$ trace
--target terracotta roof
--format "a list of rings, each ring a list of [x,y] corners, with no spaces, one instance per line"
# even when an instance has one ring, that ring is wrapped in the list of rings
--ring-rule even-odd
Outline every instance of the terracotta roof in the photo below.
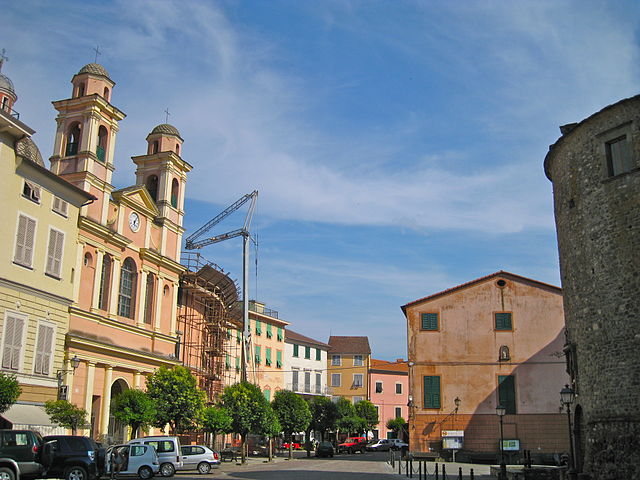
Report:
[[[452,293],[458,290],[472,286],[476,284],[484,282],[492,278],[501,277],[530,284],[534,286],[558,293],[562,292],[561,288],[556,286],[535,280],[522,276],[501,270],[500,271],[470,281],[459,285],[405,304],[401,308],[406,316],[406,308],[419,303]]]
[[[364,336],[330,336],[328,343],[329,344],[331,353],[339,353],[350,354],[348,353],[360,354],[365,353],[370,355],[371,351],[368,340],[368,337]]]
[[[330,347],[330,345],[313,339],[309,337],[307,337],[289,329],[285,329],[285,341],[291,341],[309,344],[316,346],[321,347],[328,350]]]
[[[391,372],[395,373],[408,374],[408,361],[399,361],[392,362],[375,359],[371,359],[370,364],[370,370],[374,371],[383,372]]]
[[[101,65],[96,63],[89,63],[80,69],[78,75],[86,73],[102,76],[109,78],[109,75],[105,68]]]

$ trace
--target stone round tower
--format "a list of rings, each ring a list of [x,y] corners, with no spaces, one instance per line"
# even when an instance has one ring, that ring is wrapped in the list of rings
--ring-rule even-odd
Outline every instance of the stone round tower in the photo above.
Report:
[[[640,333],[640,95],[614,103],[580,122],[561,127],[562,136],[551,146],[544,163],[546,175],[553,183],[554,204],[567,331],[567,361],[577,395],[575,406],[576,455],[579,467],[596,479],[640,478]]]

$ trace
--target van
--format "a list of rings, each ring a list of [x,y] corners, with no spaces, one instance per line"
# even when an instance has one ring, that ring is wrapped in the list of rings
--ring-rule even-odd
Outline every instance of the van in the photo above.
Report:
[[[139,444],[150,445],[154,447],[156,451],[160,465],[160,474],[166,477],[170,477],[174,475],[176,470],[181,468],[183,465],[181,458],[181,446],[178,437],[174,436],[150,436],[146,437],[142,437],[130,440],[127,444]]]

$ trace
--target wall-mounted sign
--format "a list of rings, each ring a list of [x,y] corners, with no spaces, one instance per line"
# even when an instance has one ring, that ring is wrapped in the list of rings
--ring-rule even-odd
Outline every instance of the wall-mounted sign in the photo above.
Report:
[[[503,440],[503,450],[506,451],[519,451],[520,449],[520,444],[519,439],[507,439]]]
[[[58,388],[58,400],[67,400],[68,392],[68,386],[66,385],[60,385]]]
[[[442,430],[442,437],[464,437],[464,431],[462,430]]]
[[[458,450],[463,449],[464,431],[460,430],[442,430],[441,434],[442,438],[442,445],[443,449]]]

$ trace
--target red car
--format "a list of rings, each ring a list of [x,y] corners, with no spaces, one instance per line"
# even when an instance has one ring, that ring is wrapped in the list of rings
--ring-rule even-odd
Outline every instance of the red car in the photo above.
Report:
[[[348,437],[343,443],[339,444],[337,448],[338,452],[345,452],[353,454],[357,451],[363,453],[366,451],[367,441],[366,437]]]
[[[300,443],[294,442],[291,443],[293,451],[294,450],[298,450],[302,448],[301,447]],[[282,448],[288,450],[289,448],[289,442],[285,442],[282,444]]]

